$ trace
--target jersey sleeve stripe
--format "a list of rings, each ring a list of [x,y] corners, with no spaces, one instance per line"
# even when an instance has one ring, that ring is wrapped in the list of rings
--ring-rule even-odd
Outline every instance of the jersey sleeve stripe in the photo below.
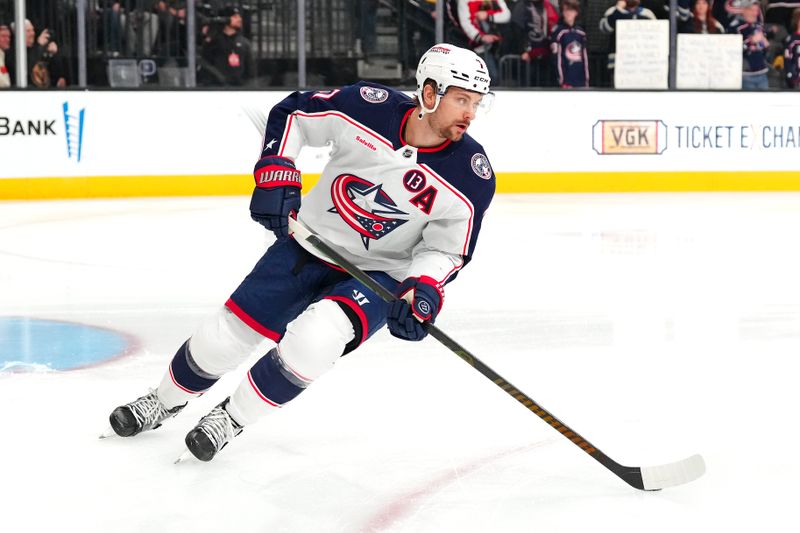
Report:
[[[320,91],[314,94],[311,98],[315,98],[325,100],[327,100],[331,98],[341,91],[339,90],[341,89],[334,89],[336,90],[328,91]]]
[[[460,264],[456,265],[444,276],[442,280],[436,280],[442,285],[455,273],[461,269],[464,265],[463,259],[462,261],[461,259]]]
[[[283,156],[287,141],[288,141],[290,132],[292,127],[292,123],[294,118],[294,114],[290,114],[287,121],[282,138],[280,148],[278,152],[278,156]]]

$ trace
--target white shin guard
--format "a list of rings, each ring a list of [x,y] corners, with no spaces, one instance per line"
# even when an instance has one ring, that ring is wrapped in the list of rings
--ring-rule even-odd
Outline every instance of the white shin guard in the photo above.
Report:
[[[279,354],[285,368],[303,382],[309,384],[331,368],[343,353],[346,346],[354,337],[355,333],[351,321],[337,303],[331,300],[322,300],[311,305],[296,319],[288,325],[286,333],[278,345]]]
[[[223,307],[218,313],[204,321],[190,339],[189,348],[195,362],[202,371],[214,376],[221,376],[234,369],[253,353],[266,338],[255,331],[237,317],[227,308]]]
[[[219,377],[235,368],[251,354],[266,338],[253,330],[226,308],[224,307],[214,315],[204,320],[188,342],[194,372],[202,377],[211,379]],[[173,378],[170,364],[157,389],[158,397],[168,409],[184,403],[200,394],[181,387]]]
[[[338,304],[330,300],[323,300],[313,304],[288,326],[286,332],[277,349],[281,368],[281,379],[285,379],[302,390],[314,380],[331,368],[343,353],[346,346],[354,337],[354,329],[350,320]],[[233,418],[242,425],[249,424],[282,406],[274,398],[270,398],[270,383],[255,383],[249,372],[233,395],[227,409]],[[266,364],[265,358],[271,357],[267,355],[255,365]]]

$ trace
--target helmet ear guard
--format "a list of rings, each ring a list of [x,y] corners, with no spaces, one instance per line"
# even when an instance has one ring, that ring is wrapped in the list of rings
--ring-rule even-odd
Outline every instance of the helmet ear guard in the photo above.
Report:
[[[421,110],[417,117],[421,120],[426,113],[434,113],[438,107],[442,97],[443,97],[446,90],[442,91],[439,83],[431,78],[424,81],[421,87],[417,92],[418,99]],[[433,107],[429,109],[426,107],[423,96],[424,94],[424,87],[428,81],[432,81],[435,85],[435,101]]]

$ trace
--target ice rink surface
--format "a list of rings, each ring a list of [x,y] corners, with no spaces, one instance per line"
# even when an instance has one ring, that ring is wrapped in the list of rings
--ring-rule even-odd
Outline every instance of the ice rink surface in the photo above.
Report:
[[[156,386],[173,354],[203,317],[216,311],[272,240],[249,216],[247,197],[0,203],[0,318],[22,317],[98,326],[121,332],[129,342],[124,354],[106,363],[66,372],[6,361],[0,379],[0,531],[7,532],[512,532],[797,532],[798,516],[800,369],[800,194],[628,195],[498,195],[485,221],[474,260],[450,286],[438,325],[510,381],[623,465],[659,465],[701,452],[707,463],[707,475],[690,484],[650,494],[633,490],[433,339],[407,344],[382,331],[280,412],[250,427],[209,464],[192,461],[173,466],[187,430],[237,385],[247,367],[226,377],[162,428],[134,438],[98,440],[111,410]]]

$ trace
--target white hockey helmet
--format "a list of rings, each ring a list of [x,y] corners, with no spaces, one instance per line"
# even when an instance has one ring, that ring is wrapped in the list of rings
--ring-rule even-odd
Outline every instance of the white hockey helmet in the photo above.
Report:
[[[491,81],[486,64],[477,54],[472,51],[446,43],[442,43],[433,46],[422,56],[418,64],[416,75],[417,87],[416,93],[422,109],[419,119],[426,113],[431,113],[435,111],[448,88],[453,86],[485,95],[490,95],[490,85]],[[436,82],[437,99],[432,109],[427,109],[423,102],[423,89],[425,82],[430,79]]]

